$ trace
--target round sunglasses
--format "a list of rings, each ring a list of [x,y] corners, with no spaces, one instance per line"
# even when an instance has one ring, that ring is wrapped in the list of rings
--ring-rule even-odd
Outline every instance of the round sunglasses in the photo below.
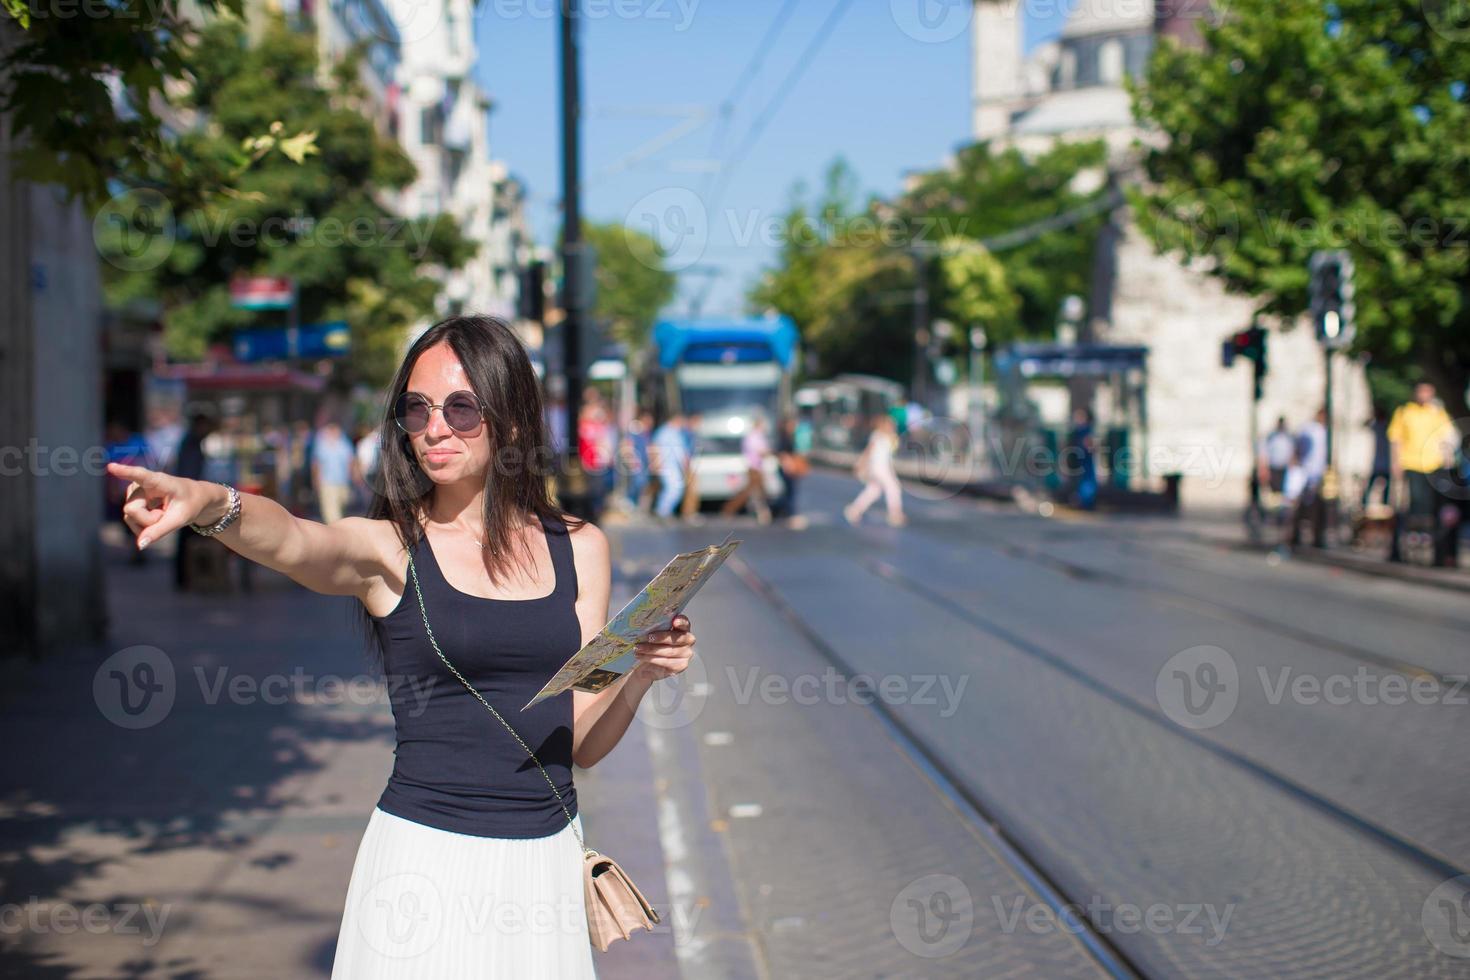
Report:
[[[430,402],[428,398],[417,392],[406,392],[399,396],[394,407],[394,420],[403,431],[411,435],[421,433],[428,427],[433,409],[439,408],[448,427],[459,433],[474,432],[484,421],[485,414],[481,402],[472,391],[460,390],[447,395],[444,403],[437,405]]]

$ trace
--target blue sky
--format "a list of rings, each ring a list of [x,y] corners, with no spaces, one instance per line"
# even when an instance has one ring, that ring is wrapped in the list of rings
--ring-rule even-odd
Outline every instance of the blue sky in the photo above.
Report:
[[[657,231],[684,272],[673,312],[681,312],[712,275],[705,314],[740,312],[747,285],[774,259],[780,232],[768,223],[784,212],[795,181],[816,188],[829,161],[841,154],[855,170],[863,193],[894,194],[907,170],[933,168],[969,135],[969,0],[856,0],[849,4],[805,72],[744,156],[730,163],[756,121],[842,0],[800,0],[733,109],[721,138],[719,107],[756,54],[757,46],[783,6],[781,0],[581,0],[586,11],[582,30],[584,122],[584,214],[589,220],[618,222]],[[504,160],[528,188],[531,221],[538,241],[549,244],[555,237],[560,180],[556,0],[478,0],[479,78],[497,104],[490,123],[493,155]],[[1028,4],[1027,47],[1060,31],[1065,1]]]

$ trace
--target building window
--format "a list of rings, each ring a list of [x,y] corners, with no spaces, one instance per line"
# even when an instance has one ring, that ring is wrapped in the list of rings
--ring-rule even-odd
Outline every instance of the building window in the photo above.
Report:
[[[1153,34],[1141,34],[1125,39],[1126,61],[1126,69],[1129,76],[1136,79],[1140,79],[1144,76],[1153,46]]]
[[[444,118],[442,104],[436,104],[422,109],[420,119],[420,142],[425,145],[441,146],[443,138]]]
[[[1077,54],[1073,48],[1067,47],[1061,53],[1056,74],[1056,83],[1055,87],[1059,90],[1068,90],[1077,86]]]
[[[1117,38],[1110,38],[1103,43],[1099,52],[1099,79],[1101,84],[1108,85],[1117,85],[1122,82],[1124,67],[1124,51],[1122,41]]]

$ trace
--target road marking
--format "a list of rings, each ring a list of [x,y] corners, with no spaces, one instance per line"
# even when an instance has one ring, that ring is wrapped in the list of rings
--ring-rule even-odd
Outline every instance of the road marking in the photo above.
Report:
[[[734,739],[733,734],[729,732],[719,731],[713,731],[707,733],[703,736],[703,740],[706,745],[713,746],[725,746],[733,743]]]
[[[761,815],[763,811],[762,805],[756,803],[743,803],[731,805],[728,811],[730,818],[748,818],[757,817]]]

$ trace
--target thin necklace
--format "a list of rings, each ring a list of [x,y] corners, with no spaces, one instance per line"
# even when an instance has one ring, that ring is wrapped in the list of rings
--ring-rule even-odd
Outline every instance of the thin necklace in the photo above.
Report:
[[[426,524],[440,527],[442,529],[450,529],[464,531],[459,525],[438,523],[426,518]],[[488,535],[482,539],[481,546],[483,550],[489,547]]]

